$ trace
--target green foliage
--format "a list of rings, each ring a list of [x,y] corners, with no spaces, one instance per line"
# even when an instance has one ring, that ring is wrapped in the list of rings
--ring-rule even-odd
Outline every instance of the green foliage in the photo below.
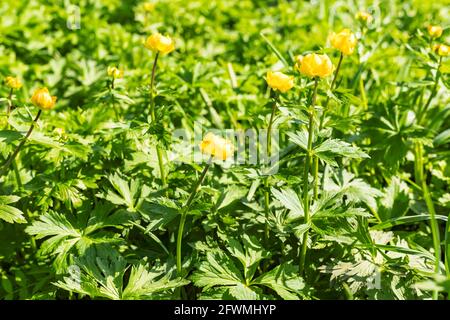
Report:
[[[431,45],[449,42],[448,13],[441,1],[352,1],[158,0],[153,10],[145,10],[144,1],[75,1],[80,11],[80,29],[68,28],[74,17],[68,2],[3,0],[0,7],[0,167],[22,141],[39,110],[29,101],[36,88],[45,86],[58,99],[54,110],[45,110],[9,168],[0,177],[0,299],[357,299],[446,299],[450,293],[450,142],[449,57],[438,57]],[[259,150],[256,161],[237,149],[235,157],[245,156],[244,163],[214,161],[186,211],[191,189],[203,170],[197,138],[213,128],[225,133],[227,129],[254,130],[258,138],[245,144]],[[328,54],[336,70],[340,53],[326,41],[330,32],[350,28],[359,40],[353,54],[345,56],[332,89],[333,76],[319,80],[315,105],[311,107],[314,80],[301,75],[295,67],[297,55],[313,52]],[[175,38],[176,50],[158,58],[154,88],[149,87],[155,54],[142,46],[147,36],[157,31]],[[294,77],[295,86],[285,93],[269,89],[265,77],[268,70],[279,70]],[[261,153],[266,147],[261,130],[266,129],[274,109],[272,128],[279,139],[272,138],[274,162],[267,166]],[[182,238],[182,272],[176,272],[176,242],[180,220],[185,211],[186,222]],[[373,13],[374,22],[366,26],[354,18],[360,9]],[[445,27],[441,37],[431,40],[425,28],[431,23]],[[18,76],[24,87],[10,91],[4,80],[8,76]],[[111,65],[123,70],[123,76],[113,80],[106,71]],[[307,250],[304,270],[300,272],[299,253],[304,245]],[[310,113],[314,127],[310,147],[308,128]],[[182,129],[188,140],[173,138]],[[159,164],[165,169],[167,184],[163,182]],[[149,109],[154,95],[154,117]],[[436,259],[436,248],[443,253]]]

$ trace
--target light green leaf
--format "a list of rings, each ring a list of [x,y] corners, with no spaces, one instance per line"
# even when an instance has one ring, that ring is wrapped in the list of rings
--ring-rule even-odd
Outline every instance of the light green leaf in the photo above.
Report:
[[[9,204],[17,202],[20,198],[21,197],[13,196],[0,196],[0,219],[1,219],[9,223],[26,223],[26,220],[22,211],[14,207],[9,205]]]

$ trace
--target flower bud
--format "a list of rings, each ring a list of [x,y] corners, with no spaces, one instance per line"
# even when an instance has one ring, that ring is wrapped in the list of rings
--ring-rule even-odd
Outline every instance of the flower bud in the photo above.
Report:
[[[294,85],[294,78],[293,76],[289,76],[281,72],[277,71],[273,72],[274,71],[268,71],[267,74],[266,80],[268,84],[271,88],[275,90],[279,90],[280,92],[284,93],[291,89]]]
[[[33,94],[31,101],[35,106],[40,108],[44,110],[48,110],[53,108],[56,102],[56,97],[50,95],[48,90],[45,86],[44,88],[36,89]]]
[[[234,147],[231,141],[228,140],[209,132],[202,141],[199,146],[202,153],[210,155],[217,159],[224,160],[233,155],[234,151]]]
[[[309,77],[318,77],[323,78],[328,76],[332,74],[333,70],[333,65],[329,57],[325,54],[320,55],[318,54],[312,53],[304,56],[299,56],[295,59],[297,59],[296,67],[299,72]]]
[[[359,11],[355,16],[356,19],[362,23],[366,24],[370,24],[373,20],[373,16],[369,13],[364,11]]]
[[[146,2],[148,3],[144,3],[143,7],[146,12],[150,12],[154,11],[154,10],[156,6],[156,4],[151,2]]]
[[[449,46],[448,46],[444,44],[435,44],[433,47],[433,51],[439,55],[440,56],[448,56],[449,52]]]
[[[356,36],[348,29],[345,29],[338,33],[334,33],[330,34],[329,39],[332,46],[343,53],[344,55],[348,55],[352,54],[356,46],[357,42]]]
[[[107,70],[107,74],[114,79],[120,78],[123,77],[123,70],[121,70],[116,67],[108,67]]]
[[[145,47],[155,52],[158,52],[162,54],[166,54],[172,52],[175,48],[175,44],[173,39],[169,37],[164,36],[159,33],[155,33],[148,37],[145,43]]]
[[[5,78],[6,85],[10,88],[13,89],[20,89],[22,86],[22,84],[19,78],[10,76],[9,76]]]
[[[427,28],[429,34],[431,38],[437,38],[441,36],[443,32],[443,28],[441,26],[437,26],[429,25]]]

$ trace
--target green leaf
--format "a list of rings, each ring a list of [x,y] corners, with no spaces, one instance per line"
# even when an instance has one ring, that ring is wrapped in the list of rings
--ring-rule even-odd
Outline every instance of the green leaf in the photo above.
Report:
[[[371,186],[361,179],[357,178],[351,173],[345,170],[341,170],[336,174],[333,175],[333,179],[326,179],[324,186],[324,190],[330,192],[339,193],[346,196],[349,201],[355,203],[363,202],[367,204],[370,208],[376,208],[376,198],[377,198],[383,195],[383,193],[377,189],[371,187]]]
[[[197,271],[190,277],[196,286],[202,287],[206,290],[215,286],[232,286],[245,282],[240,272],[231,259],[221,252],[208,252],[206,255],[206,260],[202,261],[199,266]]]
[[[176,288],[182,286],[187,285],[190,281],[180,278],[171,279],[172,275],[171,271],[166,274],[164,269],[151,269],[146,265],[140,264],[136,266],[132,266],[128,283],[122,295],[121,299],[135,299],[150,298],[158,293]]]
[[[378,209],[377,209],[379,217],[384,221],[387,220],[405,215],[409,207],[410,200],[409,197],[409,189],[407,185],[397,177],[394,177],[391,181],[389,185],[384,191],[384,195],[378,199]]]
[[[289,138],[290,141],[296,144],[306,151],[307,149],[308,136],[308,132],[304,131],[298,131],[294,133],[290,132],[287,132],[287,134]]]
[[[56,255],[55,265],[59,271],[64,271],[67,266],[67,260],[69,253],[73,252],[74,247],[78,249],[78,252],[82,253],[95,244],[116,243],[121,241],[113,233],[103,230],[111,227],[116,228],[120,228],[122,223],[124,223],[131,218],[130,214],[122,211],[112,213],[113,205],[99,203],[92,211],[80,212],[77,216],[65,215],[52,211],[47,212],[25,229],[28,234],[33,235],[38,239],[48,238],[42,244],[40,249],[43,254],[47,254]]]
[[[144,199],[149,195],[150,191],[148,187],[142,185],[139,180],[134,179],[129,183],[120,176],[122,175],[115,173],[108,178],[115,191],[108,189],[105,194],[99,194],[98,196],[104,198],[112,203],[119,205],[123,205],[127,207],[131,211],[136,211],[139,207]]]
[[[245,196],[246,192],[246,190],[240,187],[236,186],[231,186],[228,188],[223,192],[221,194],[215,205],[216,210],[218,211],[225,208],[229,206],[235,202],[241,199]]]
[[[241,283],[238,284],[229,288],[229,294],[238,300],[257,300],[259,297],[257,293],[250,288],[245,285]]]
[[[447,278],[449,278],[450,280],[450,213],[447,219],[445,230],[444,250],[445,258],[445,267]],[[436,218],[437,220],[439,216],[436,216]]]
[[[270,271],[262,275],[253,281],[252,284],[267,286],[276,292],[282,299],[289,300],[298,300],[300,296],[303,296],[306,287],[304,282],[302,278],[298,276],[298,269],[292,265],[288,263],[284,263],[276,267]]]
[[[296,219],[300,218],[304,216],[304,212],[303,205],[301,201],[295,191],[289,188],[283,189],[280,191],[274,188],[271,188],[271,192],[276,199],[281,202],[284,207],[291,211],[288,216],[288,221],[292,221]]]
[[[331,165],[336,165],[334,161],[330,160],[336,156],[340,156],[350,158],[358,158],[356,159],[365,158],[369,158],[369,155],[362,151],[357,147],[353,146],[346,142],[342,141],[338,139],[326,139],[323,143],[316,147],[314,149],[315,154],[321,159]]]
[[[260,35],[263,39],[268,45],[269,47],[276,55],[284,65],[285,67],[289,67],[290,66],[289,64],[282,55],[279,51],[267,37],[262,33],[260,33]]]
[[[9,205],[9,204],[17,202],[20,198],[21,197],[13,196],[0,196],[0,219],[1,219],[9,223],[26,223],[26,220],[22,211],[14,207]]]
[[[433,144],[436,146],[437,146],[448,143],[450,142],[450,129],[446,129],[448,130],[445,130],[436,136],[433,140]]]
[[[373,230],[381,230],[391,228],[395,226],[397,226],[407,224],[418,223],[416,222],[426,221],[430,219],[430,215],[418,215],[414,216],[404,216],[390,219],[382,222],[370,228]],[[448,218],[446,216],[438,215],[437,214],[436,219],[440,220],[445,221],[447,222]]]
[[[228,238],[229,245],[228,249],[232,255],[238,259],[241,263],[244,269],[244,277],[246,281],[250,281],[253,277],[260,261],[270,256],[269,252],[265,251],[255,236],[250,236],[245,234],[242,236],[243,246],[236,240],[232,238]]]
[[[120,300],[123,282],[123,278],[126,268],[126,263],[122,256],[114,251],[108,250],[96,250],[92,248],[86,251],[84,255],[74,259],[75,264],[69,269],[71,273],[69,277],[64,277],[63,281],[59,281],[53,284],[59,287],[66,290],[90,296],[92,298],[98,298],[100,297],[115,300]]]

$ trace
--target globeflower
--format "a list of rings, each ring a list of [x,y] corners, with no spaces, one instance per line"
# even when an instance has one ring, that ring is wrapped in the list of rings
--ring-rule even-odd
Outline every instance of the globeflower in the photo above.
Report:
[[[167,54],[171,52],[175,49],[175,44],[173,39],[168,36],[164,36],[159,33],[155,33],[148,37],[145,43],[145,47],[155,52],[157,52],[163,54]]]
[[[150,2],[146,2],[148,3],[144,3],[143,7],[146,12],[151,12],[155,9],[156,5],[157,4]]]
[[[368,24],[372,22],[373,20],[373,16],[369,13],[365,11],[359,11],[355,16],[356,19],[363,23]]]
[[[284,93],[291,89],[294,85],[294,78],[293,76],[289,76],[281,72],[277,71],[273,72],[274,71],[268,71],[267,74],[266,80],[268,84],[271,88],[275,90],[279,90],[280,92]]]
[[[20,89],[22,86],[22,84],[19,78],[10,76],[9,76],[5,78],[6,85],[10,88],[13,89]]]
[[[115,79],[123,77],[123,70],[118,69],[118,68],[113,66],[109,66],[107,69],[107,74],[114,79]]]
[[[427,27],[428,33],[431,37],[432,38],[437,38],[441,36],[443,32],[443,28],[440,26],[436,26],[430,25]]]
[[[35,90],[31,99],[31,102],[37,107],[44,110],[48,110],[53,108],[56,102],[56,96],[51,96],[47,88],[45,86],[44,88],[40,88]]]
[[[435,44],[433,47],[433,51],[439,55],[440,56],[448,56],[449,52],[449,46],[448,46],[444,44]]]
[[[352,54],[356,46],[357,42],[356,36],[348,29],[345,29],[338,33],[334,33],[330,34],[329,39],[332,46],[343,53],[344,55],[348,55]]]
[[[329,57],[325,54],[320,54],[313,53],[303,56],[297,56],[297,62],[295,66],[300,73],[309,77],[318,77],[323,78],[328,76],[332,74],[333,70],[333,65]]]
[[[233,155],[234,151],[234,147],[231,141],[227,140],[210,132],[204,137],[199,146],[202,153],[210,155],[216,159],[225,160],[229,157]]]

